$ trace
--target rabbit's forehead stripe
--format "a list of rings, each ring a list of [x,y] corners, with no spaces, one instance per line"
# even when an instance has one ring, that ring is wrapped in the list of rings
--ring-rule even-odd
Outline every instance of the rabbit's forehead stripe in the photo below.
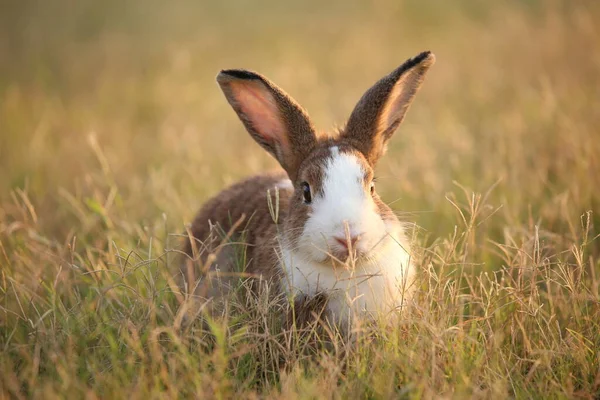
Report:
[[[325,178],[324,187],[324,191],[328,193],[328,189],[341,188],[356,188],[361,189],[362,184],[368,172],[358,156],[352,152],[342,152],[337,145],[330,148],[330,156],[327,162],[324,173]]]
[[[321,206],[330,209],[327,213],[337,214],[336,209],[343,204],[354,204],[358,207],[364,201],[366,196],[365,189],[365,181],[368,171],[363,164],[361,158],[352,152],[341,151],[337,146],[330,147],[330,156],[327,161],[323,172],[322,193],[323,202]]]

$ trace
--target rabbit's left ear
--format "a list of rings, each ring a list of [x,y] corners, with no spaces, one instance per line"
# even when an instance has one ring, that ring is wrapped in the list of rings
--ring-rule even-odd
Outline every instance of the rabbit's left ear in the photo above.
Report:
[[[350,141],[352,145],[362,152],[370,163],[374,165],[380,157],[384,154],[387,142],[395,131],[402,121],[420,86],[427,71],[435,63],[435,56],[430,52],[424,52],[407,61],[391,73],[379,81],[366,92],[359,101],[351,115],[341,137]]]
[[[310,152],[317,141],[315,130],[306,112],[287,94],[266,78],[254,72],[243,70],[222,70],[217,77],[217,81],[230,104],[254,140],[277,159],[281,165],[287,172],[290,178],[294,181],[299,167],[302,161]]]

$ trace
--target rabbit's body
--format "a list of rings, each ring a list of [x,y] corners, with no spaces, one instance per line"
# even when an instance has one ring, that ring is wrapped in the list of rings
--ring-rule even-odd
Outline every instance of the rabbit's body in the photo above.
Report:
[[[187,243],[186,253],[215,277],[197,285],[196,277],[206,276],[188,263],[181,267],[188,291],[213,300],[227,290],[233,274],[242,272],[270,283],[275,292],[284,291],[302,303],[311,298],[326,299],[325,315],[339,326],[344,326],[358,313],[388,313],[398,309],[412,292],[413,269],[410,258],[410,248],[402,225],[388,206],[381,201],[374,189],[373,167],[384,152],[387,141],[400,123],[426,72],[435,59],[430,53],[423,53],[404,64],[370,89],[359,102],[344,129],[335,136],[327,137],[317,135],[305,112],[289,97],[265,78],[251,72],[238,70],[222,71],[218,80],[227,98],[254,139],[278,159],[286,173],[257,176],[233,185],[206,203],[194,221],[191,231],[194,240]]]

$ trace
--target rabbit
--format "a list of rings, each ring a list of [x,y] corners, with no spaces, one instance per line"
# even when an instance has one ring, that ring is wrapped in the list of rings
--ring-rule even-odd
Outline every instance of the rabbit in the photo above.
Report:
[[[261,74],[241,69],[221,70],[216,79],[227,100],[253,139],[278,161],[283,170],[249,178],[227,188],[205,203],[192,223],[184,251],[189,259],[180,266],[181,287],[184,291],[214,301],[230,290],[236,274],[255,277],[258,281],[268,283],[273,291],[294,299],[298,307],[319,303],[323,317],[338,327],[345,327],[362,315],[394,314],[413,293],[415,273],[405,227],[375,191],[374,168],[385,152],[387,143],[402,121],[426,74],[436,57],[428,50],[405,62],[370,88],[358,102],[344,128],[329,136],[317,133],[306,112],[291,97]],[[243,249],[230,245],[243,242]],[[298,309],[298,314],[311,314]]]

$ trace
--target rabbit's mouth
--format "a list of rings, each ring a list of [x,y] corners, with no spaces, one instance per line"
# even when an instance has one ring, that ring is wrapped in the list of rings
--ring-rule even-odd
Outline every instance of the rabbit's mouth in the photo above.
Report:
[[[373,236],[366,233],[360,233],[344,238],[340,235],[332,235],[327,238],[320,237],[321,240],[311,240],[305,237],[301,238],[296,248],[300,253],[304,253],[306,258],[314,262],[324,265],[338,265],[355,266],[370,262],[377,258],[379,253],[387,247],[387,233],[377,240],[373,239]]]
[[[360,264],[373,259],[376,253],[381,251],[386,245],[388,234],[384,235],[372,245],[370,240],[365,240],[365,234],[353,236],[355,238],[346,238],[346,240],[334,237],[334,240],[328,244],[328,251],[325,252],[327,257],[326,261],[336,261],[345,264]]]
[[[359,263],[363,260],[366,260],[368,255],[364,252],[358,249],[349,249],[345,247],[341,246],[330,246],[330,249],[326,253],[326,262],[330,262],[333,261],[337,263],[345,264],[354,263]]]

